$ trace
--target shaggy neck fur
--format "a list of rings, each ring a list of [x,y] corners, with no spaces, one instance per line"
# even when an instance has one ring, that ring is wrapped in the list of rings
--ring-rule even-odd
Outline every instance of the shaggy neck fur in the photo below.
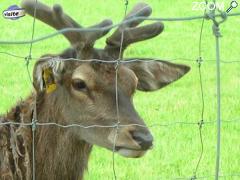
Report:
[[[92,145],[80,140],[71,133],[71,129],[65,129],[54,126],[38,126],[36,130],[35,146],[36,162],[36,179],[39,180],[75,180],[79,180],[83,179],[84,170],[87,168],[88,160],[92,147]],[[32,179],[32,175],[31,171],[32,167],[32,163],[31,159],[32,155],[31,149],[32,145],[32,133],[30,128],[13,126],[0,127],[0,179]],[[33,103],[35,97],[33,95],[26,100],[21,102],[15,107],[5,116],[3,117],[1,121],[6,122],[10,121],[17,122],[31,122],[32,117]],[[48,102],[41,101],[38,107],[42,107],[37,109],[38,113],[38,122],[56,122],[60,123],[61,117],[60,112],[56,112],[56,109],[61,110],[54,106],[48,106],[52,104],[44,104]]]

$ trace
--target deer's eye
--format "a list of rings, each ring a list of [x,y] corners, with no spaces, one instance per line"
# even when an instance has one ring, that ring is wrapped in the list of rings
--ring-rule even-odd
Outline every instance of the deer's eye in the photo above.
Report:
[[[78,79],[74,79],[73,81],[72,79],[72,86],[75,90],[79,91],[83,91],[87,89],[86,83],[82,80]]]

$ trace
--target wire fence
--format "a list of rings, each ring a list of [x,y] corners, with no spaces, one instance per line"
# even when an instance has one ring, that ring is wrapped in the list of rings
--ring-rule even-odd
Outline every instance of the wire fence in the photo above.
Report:
[[[221,60],[220,56],[219,39],[221,37],[220,30],[220,24],[224,23],[227,17],[240,16],[240,13],[227,14],[218,10],[217,14],[215,9],[208,12],[205,11],[203,16],[172,18],[151,18],[141,17],[131,18],[120,23],[100,28],[89,28],[85,29],[73,28],[66,28],[56,31],[56,32],[42,37],[34,38],[36,17],[36,5],[39,0],[34,0],[35,4],[32,28],[31,40],[9,41],[0,40],[0,44],[15,45],[29,44],[29,52],[28,56],[17,55],[10,52],[0,52],[0,54],[13,57],[17,59],[26,60],[26,67],[31,85],[33,85],[29,69],[29,62],[32,60],[42,60],[51,58],[53,57],[46,57],[40,58],[32,57],[33,44],[53,37],[68,32],[98,31],[109,30],[133,21],[139,20],[154,21],[158,22],[167,21],[186,21],[201,20],[201,24],[199,40],[199,53],[197,59],[183,58],[164,59],[169,62],[176,61],[196,62],[198,66],[199,80],[201,96],[201,108],[200,119],[192,122],[178,121],[171,121],[163,123],[158,123],[146,126],[138,124],[121,124],[119,117],[118,83],[118,69],[120,64],[136,62],[149,62],[159,60],[157,59],[132,59],[124,60],[121,58],[124,36],[124,30],[121,35],[121,45],[118,59],[110,61],[95,59],[83,59],[69,58],[65,59],[54,57],[51,61],[68,61],[91,62],[111,63],[115,65],[115,76],[116,112],[117,122],[112,125],[104,125],[96,124],[92,125],[72,124],[61,124],[53,122],[38,122],[38,116],[36,100],[35,101],[32,122],[26,123],[19,123],[4,119],[0,119],[0,126],[14,125],[19,126],[28,126],[32,128],[32,179],[35,180],[36,169],[35,158],[37,150],[35,146],[35,135],[37,127],[45,126],[49,127],[54,126],[54,127],[67,128],[77,127],[86,129],[93,128],[115,128],[116,131],[114,139],[112,160],[113,174],[114,179],[118,178],[115,168],[115,156],[116,141],[118,137],[118,132],[120,127],[126,127],[137,126],[146,128],[165,127],[180,125],[188,125],[192,126],[195,125],[198,127],[201,146],[199,157],[192,176],[186,177],[171,178],[174,179],[205,179],[214,178],[217,180],[221,178],[240,177],[240,173],[221,175],[219,171],[220,167],[221,133],[221,123],[240,123],[240,119],[230,120],[223,120],[221,117],[221,74],[220,63],[228,64],[229,63],[240,63],[240,60]],[[216,76],[217,80],[216,88],[217,96],[217,107],[216,111],[217,117],[217,121],[206,121],[204,117],[205,109],[204,87],[203,84],[201,67],[203,62],[216,62],[216,66],[217,72]],[[215,175],[202,176],[198,176],[198,171],[202,158],[204,150],[204,144],[202,134],[203,125],[217,125],[216,161],[216,166]],[[207,19],[213,21],[213,30],[216,40],[216,59],[204,59],[202,56],[202,42],[204,23]],[[125,0],[125,6],[124,17],[126,17],[128,6],[128,1]],[[220,17],[220,22],[216,19]],[[142,11],[143,9],[138,10]]]

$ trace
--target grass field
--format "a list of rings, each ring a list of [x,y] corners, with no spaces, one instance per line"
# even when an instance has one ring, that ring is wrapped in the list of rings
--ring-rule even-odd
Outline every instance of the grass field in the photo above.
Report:
[[[155,138],[154,149],[148,152],[142,159],[127,159],[116,155],[115,164],[118,179],[132,180],[144,180],[173,179],[179,177],[191,177],[198,161],[201,149],[198,126],[196,125],[177,124],[166,127],[152,127],[151,130]],[[188,64],[192,69],[190,73],[177,82],[161,90],[151,93],[138,92],[134,100],[136,108],[148,125],[159,123],[166,124],[178,121],[191,122],[198,122],[201,118],[201,96],[198,69],[195,61],[186,61],[180,60],[179,63]],[[166,22],[164,32],[158,37],[148,41],[131,46],[125,53],[125,57],[150,57],[162,59],[198,59],[198,45],[201,20],[187,22]],[[31,89],[24,60],[8,56],[0,53],[0,113],[6,112],[16,101],[30,93]],[[119,0],[101,0],[95,1],[83,0],[79,1],[69,0],[46,0],[49,5],[58,2],[63,6],[64,10],[84,26],[91,25],[105,18],[110,18],[116,23],[122,19],[124,11],[124,2]],[[240,120],[240,62],[238,63],[227,63],[221,64],[222,102],[222,120]],[[240,174],[240,124],[239,123],[222,123],[221,165],[221,175]],[[240,17],[231,17],[221,27],[222,36],[221,43],[221,59],[227,61],[240,60],[239,48],[240,44]],[[216,66],[214,61],[203,63],[202,70],[205,105],[204,121],[216,121]],[[149,0],[148,2],[153,8],[153,17],[177,17],[197,15],[201,15],[203,11],[192,11],[192,0]],[[216,124],[204,124],[202,130],[203,134],[204,152],[197,175],[201,177],[215,174],[216,142]],[[85,176],[87,180],[113,179],[112,164],[112,152],[95,146],[89,164],[89,171]],[[31,40],[32,18],[27,16],[16,21],[9,21],[0,16],[0,40]],[[54,38],[33,44],[33,57],[38,57],[45,53],[57,53],[70,46],[63,36],[55,36]],[[202,47],[203,60],[215,60],[215,42],[210,21],[206,21],[203,32]],[[29,51],[29,45],[0,45],[0,52],[13,53],[22,56],[27,56]],[[40,37],[55,31],[37,20],[35,37]],[[20,0],[1,0],[0,5],[1,12],[14,3],[19,4]],[[240,177],[229,176],[221,179],[240,179]],[[138,1],[130,0],[129,9]],[[104,38],[97,45],[101,47],[104,43]],[[229,1],[224,0],[226,9]],[[30,68],[34,65],[35,61],[31,61]],[[239,12],[240,8],[233,10]],[[214,179],[213,176],[206,179]]]

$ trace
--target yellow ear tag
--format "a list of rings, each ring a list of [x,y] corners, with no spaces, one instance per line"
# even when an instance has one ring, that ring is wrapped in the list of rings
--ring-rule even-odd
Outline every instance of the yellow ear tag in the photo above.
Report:
[[[45,69],[43,73],[43,79],[45,83],[46,89],[46,91],[48,94],[54,91],[55,89],[56,91],[56,83],[55,83],[52,70],[49,68],[47,69]]]

